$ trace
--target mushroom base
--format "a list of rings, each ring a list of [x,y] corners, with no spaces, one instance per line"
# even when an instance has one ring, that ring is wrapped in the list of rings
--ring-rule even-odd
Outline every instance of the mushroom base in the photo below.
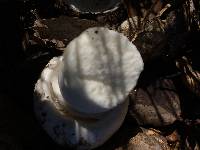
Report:
[[[37,82],[35,86],[34,97],[35,98],[34,103],[34,109],[37,118],[41,124],[44,129],[54,141],[60,145],[65,146],[69,146],[78,149],[92,149],[101,145],[107,141],[119,128],[123,122],[127,112],[128,108],[128,99],[122,104],[98,118],[94,118],[90,116],[88,117],[82,116],[76,112],[74,112],[68,107],[59,90],[58,80],[57,78],[60,66],[62,60],[62,56],[60,57],[56,57],[51,60],[47,65],[43,71],[40,78]]]

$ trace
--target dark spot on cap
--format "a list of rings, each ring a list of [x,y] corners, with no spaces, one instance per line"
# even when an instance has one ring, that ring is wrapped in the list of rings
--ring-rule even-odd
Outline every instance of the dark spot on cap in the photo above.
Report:
[[[98,32],[96,29],[95,33],[97,34]]]

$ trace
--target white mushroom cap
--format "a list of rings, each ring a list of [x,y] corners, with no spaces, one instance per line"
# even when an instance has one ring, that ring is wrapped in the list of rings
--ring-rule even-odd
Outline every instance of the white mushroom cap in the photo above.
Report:
[[[128,94],[135,86],[137,82],[138,78],[140,74],[143,69],[143,61],[137,49],[126,37],[119,33],[105,28],[96,27],[88,29],[75,39],[69,43],[64,53],[63,63],[59,80],[59,85],[63,96],[66,101],[71,108],[78,112],[88,114],[94,114],[103,113],[116,107],[124,102]]]
[[[119,4],[121,3],[121,0],[67,0],[66,3],[74,10],[81,13],[100,13],[109,11],[117,9]]]

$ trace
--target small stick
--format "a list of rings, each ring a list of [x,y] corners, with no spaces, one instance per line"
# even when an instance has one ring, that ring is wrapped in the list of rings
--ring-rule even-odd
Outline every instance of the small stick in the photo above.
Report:
[[[162,15],[167,9],[171,7],[171,4],[166,4],[163,9],[161,9],[156,17],[157,17],[157,18],[162,16]]]

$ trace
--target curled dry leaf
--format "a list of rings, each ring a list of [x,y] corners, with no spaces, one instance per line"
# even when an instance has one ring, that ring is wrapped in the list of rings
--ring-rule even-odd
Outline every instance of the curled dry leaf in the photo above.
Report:
[[[153,1],[153,3],[149,9],[145,8],[144,5],[146,4],[138,4],[140,8],[141,12],[137,12],[139,11],[135,8],[137,6],[131,6],[133,5],[130,1],[126,1],[127,0],[124,1],[127,11],[128,15],[128,19],[127,19],[120,25],[118,30],[128,37],[131,41],[134,41],[138,35],[139,34],[146,31],[147,32],[155,31],[164,32],[167,28],[172,22],[165,20],[163,20],[160,18],[167,9],[171,7],[171,5],[170,4],[166,4],[163,8],[163,2],[159,0]]]
[[[157,58],[161,57],[164,51],[164,47],[166,46],[167,41],[166,37],[164,33],[155,31],[150,31],[152,32],[143,32],[139,34],[134,42],[133,42],[136,46],[140,52],[144,61],[144,62],[148,62]]]
[[[67,9],[67,8],[73,11],[74,13],[79,14],[95,14],[106,13],[114,11],[119,8],[120,3],[121,5],[121,0],[86,0],[82,1],[78,0],[55,0],[57,1],[56,3],[65,9]]]
[[[182,80],[184,84],[185,84],[188,89],[198,96],[200,96],[200,71],[196,70],[193,69],[192,64],[184,55],[183,57],[179,59],[176,61],[176,65],[182,72]]]
[[[84,18],[95,20],[99,20],[98,21],[103,23],[108,22],[112,24],[114,24],[118,23],[118,21],[122,19],[125,13],[125,10],[122,4],[122,1],[120,0],[86,0],[82,1],[78,0],[55,0],[55,2],[57,5],[56,7],[64,14],[66,14],[70,16],[74,16]]]
[[[38,20],[35,21],[33,28],[35,32],[32,37],[32,39],[38,43],[42,43],[48,46],[47,43],[52,43],[50,44],[56,46],[54,47],[61,50],[66,47],[66,46],[70,41],[76,37],[83,31],[91,27],[100,26],[100,24],[94,21],[84,19],[72,18],[65,16],[61,16],[57,18],[46,19]]]
[[[130,111],[132,115],[137,121],[140,125],[149,125],[158,126],[169,125],[173,123],[174,121],[179,120],[181,112],[179,96],[176,92],[176,90],[172,81],[168,79],[163,79],[159,80],[155,81],[157,82],[152,83],[146,87],[139,87],[135,95],[136,96],[132,96],[131,99],[132,104],[130,108]]]
[[[180,136],[176,130],[174,131],[169,135],[166,136],[167,140],[170,142],[175,142],[180,141]]]
[[[135,136],[129,140],[128,147],[127,149],[130,150],[153,150],[157,149],[162,150],[170,150],[170,146],[169,148],[167,141],[163,136],[158,134],[158,133],[153,131],[153,130],[146,129],[142,129],[143,131],[144,132],[140,132]]]

